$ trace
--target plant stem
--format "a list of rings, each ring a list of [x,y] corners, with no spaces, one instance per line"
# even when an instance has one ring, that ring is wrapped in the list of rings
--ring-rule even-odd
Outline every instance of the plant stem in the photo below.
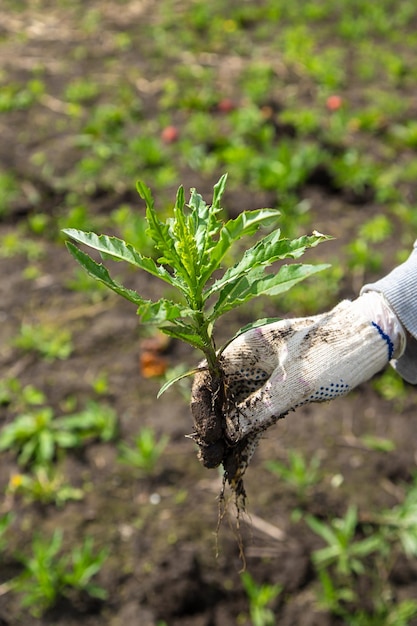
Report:
[[[197,331],[201,338],[204,345],[203,351],[206,358],[209,371],[214,378],[220,377],[220,370],[219,361],[217,356],[213,338],[211,333],[209,331],[209,325],[211,325],[202,311],[196,311],[195,315],[195,319]]]

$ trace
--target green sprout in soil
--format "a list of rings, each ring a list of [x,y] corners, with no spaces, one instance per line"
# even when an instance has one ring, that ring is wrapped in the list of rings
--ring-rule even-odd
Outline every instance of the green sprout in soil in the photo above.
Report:
[[[143,427],[134,439],[134,445],[132,446],[122,442],[119,448],[120,453],[119,457],[119,461],[133,467],[137,468],[145,474],[150,474],[154,471],[158,461],[166,447],[170,437],[163,435],[157,439],[154,429],[149,427]]]
[[[71,599],[76,595],[93,597],[103,601],[107,596],[106,590],[92,580],[101,569],[108,556],[108,550],[104,548],[95,554],[92,537],[86,537],[82,545],[73,547],[70,553],[62,553],[63,535],[62,531],[56,529],[51,538],[43,539],[38,535],[34,536],[32,543],[32,554],[28,556],[22,554],[18,556],[24,568],[21,574],[11,581],[11,588],[22,595],[22,606],[28,607],[34,617],[40,617],[49,608],[55,605],[59,598],[65,596]]]
[[[147,234],[156,247],[157,257],[144,256],[141,252],[121,239],[70,228],[63,231],[66,235],[80,244],[84,244],[98,251],[103,260],[123,261],[160,279],[176,294],[175,299],[162,298],[152,301],[114,280],[105,266],[97,262],[73,243],[67,242],[68,249],[88,274],[137,306],[137,312],[143,323],[152,323],[169,336],[184,341],[201,352],[206,362],[199,368],[209,372],[210,379],[209,392],[213,401],[216,424],[195,423],[197,432],[194,438],[203,452],[200,456],[207,466],[214,467],[224,461],[224,456],[208,460],[203,451],[212,443],[213,429],[225,438],[225,420],[227,385],[221,363],[222,348],[216,349],[214,331],[215,323],[228,312],[262,295],[274,296],[283,293],[302,280],[327,267],[327,265],[283,264],[278,270],[268,273],[267,268],[277,261],[300,258],[306,250],[328,238],[318,233],[292,240],[282,237],[278,224],[281,215],[278,210],[265,208],[241,212],[236,218],[223,221],[220,216],[222,198],[225,188],[227,175],[223,175],[214,187],[212,204],[208,205],[194,188],[186,204],[183,187],[179,187],[172,215],[162,222],[154,206],[154,201],[150,191],[143,182],[137,182],[137,191],[146,203]],[[268,232],[244,252],[240,259],[225,269],[225,259],[230,257],[230,248],[244,237],[252,236],[262,227],[268,228]],[[162,387],[160,394],[174,381],[170,380]],[[231,443],[227,441],[224,449],[230,450]]]

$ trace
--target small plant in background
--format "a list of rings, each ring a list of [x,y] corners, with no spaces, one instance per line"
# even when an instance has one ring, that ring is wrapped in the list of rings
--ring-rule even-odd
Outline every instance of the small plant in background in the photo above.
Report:
[[[319,455],[315,454],[308,462],[302,453],[295,450],[289,450],[288,455],[288,463],[282,463],[276,460],[270,460],[265,463],[265,467],[272,473],[278,476],[285,482],[293,488],[300,502],[305,502],[306,497],[311,488],[319,483],[322,477],[320,469],[321,461]]]
[[[158,440],[153,428],[143,427],[133,441],[135,445],[131,446],[123,442],[119,445],[119,461],[137,468],[147,474],[149,474],[153,472],[160,457],[168,444],[169,437],[163,434]]]
[[[406,487],[404,500],[397,505],[374,516],[376,522],[380,525],[384,540],[391,545],[400,547],[405,554],[409,557],[417,557],[417,475],[415,475],[412,484]]]
[[[408,396],[407,387],[402,378],[398,376],[392,368],[387,368],[382,374],[375,378],[372,382],[373,387],[381,397],[388,401],[392,401],[395,408],[400,411],[403,409]]]
[[[320,605],[332,613],[341,617],[348,626],[393,626],[402,625],[407,626],[408,620],[417,615],[417,603],[414,599],[397,602],[390,586],[390,573],[400,553],[413,558],[417,555],[417,481],[408,487],[403,501],[395,507],[375,514],[367,515],[367,523],[359,524],[356,507],[349,507],[344,518],[331,520],[329,524],[311,516],[305,518],[311,529],[326,542],[327,546],[313,552],[312,559],[317,571],[321,587],[319,591]],[[363,591],[366,590],[366,603],[372,607],[366,610],[356,608],[363,605]],[[363,537],[357,538],[360,531]]]
[[[71,333],[68,329],[62,328],[58,328],[54,325],[44,324],[35,324],[23,323],[18,334],[13,341],[13,345],[26,352],[37,352],[48,361],[52,361],[56,359],[66,359],[71,355],[73,348]]]
[[[46,610],[54,605],[60,597],[65,596],[71,597],[74,592],[83,592],[95,598],[106,599],[107,593],[103,588],[94,583],[92,579],[100,570],[108,555],[108,551],[104,548],[95,555],[93,551],[93,541],[92,537],[86,538],[81,546],[74,547],[70,553],[59,554],[62,552],[63,533],[57,529],[51,538],[44,539],[39,536],[35,536],[32,542],[32,556],[19,555],[19,559],[25,570],[11,582],[11,589],[22,595],[22,605],[29,608],[30,612],[36,617],[40,617]]]
[[[282,590],[282,586],[278,584],[271,585],[269,584],[257,584],[248,571],[241,574],[241,580],[249,602],[249,610],[252,626],[274,626],[276,622],[273,612],[270,607],[271,603],[279,596]]]
[[[355,538],[358,521],[358,515],[355,507],[350,506],[344,518],[334,518],[329,525],[312,516],[307,516],[306,520],[311,529],[323,539],[328,544],[324,548],[317,550],[313,553],[313,561],[319,570],[334,565],[337,573],[346,577],[363,574],[364,570],[364,558],[381,547],[381,537],[373,535],[361,540]]]
[[[55,456],[59,449],[71,448],[80,446],[91,438],[98,438],[103,441],[108,441],[114,436],[116,429],[116,416],[113,410],[108,406],[90,402],[83,411],[69,416],[55,417],[53,409],[49,407],[43,407],[16,417],[13,422],[3,427],[0,433],[0,451],[9,450],[14,450],[18,456],[18,463],[23,466],[33,463],[37,465],[49,464]]]
[[[35,467],[33,475],[25,474],[13,474],[10,478],[6,493],[15,496],[22,496],[25,501],[30,502],[36,501],[45,504],[54,504],[59,507],[63,506],[68,500],[81,500],[84,496],[83,490],[66,483],[63,475],[57,471],[55,467],[50,466]]]
[[[5,536],[8,529],[12,522],[14,518],[13,513],[9,512],[0,516],[0,554],[7,545],[7,540]]]
[[[24,409],[29,406],[38,406],[45,403],[46,397],[43,392],[31,384],[23,385],[18,378],[12,377],[0,380],[0,405],[6,406],[13,405],[14,410]]]

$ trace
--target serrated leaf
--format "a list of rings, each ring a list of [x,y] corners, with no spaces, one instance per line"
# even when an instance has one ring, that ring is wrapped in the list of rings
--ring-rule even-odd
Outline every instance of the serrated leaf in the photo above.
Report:
[[[222,227],[222,223],[217,217],[219,209],[214,202],[211,206],[206,204],[201,195],[197,193],[195,189],[192,189],[189,204],[191,211],[191,219],[193,223],[193,230],[196,246],[198,251],[200,268],[205,268],[210,259],[210,252],[217,241],[218,234]],[[200,278],[200,283],[201,287],[205,284]]]
[[[174,220],[172,224],[172,234],[175,241],[175,249],[181,259],[182,267],[187,274],[188,282],[195,292],[198,288],[198,279],[201,257],[197,248],[192,219],[188,219],[184,213],[184,199],[183,194],[177,196],[177,202],[174,208]]]
[[[214,185],[213,192],[213,200],[212,205],[215,210],[220,210],[221,207],[220,202],[225,190],[227,179],[227,172],[221,176],[218,182]]]
[[[256,268],[242,276],[238,276],[233,282],[229,282],[219,293],[218,299],[213,308],[213,312],[210,316],[211,321],[216,319],[223,314],[252,299],[261,295],[277,295],[285,292],[299,282],[312,275],[329,267],[328,264],[317,265],[299,264],[283,265],[278,272],[273,274],[264,274],[264,268]]]
[[[178,320],[175,325],[166,325],[161,327],[162,332],[172,337],[179,339],[188,343],[194,347],[203,351],[205,347],[204,343],[202,339],[196,330],[193,326],[186,323]]]
[[[101,282],[121,296],[137,305],[137,311],[143,322],[150,322],[158,324],[175,319],[179,317],[189,315],[192,311],[187,307],[169,300],[163,298],[155,302],[142,298],[136,291],[128,289],[112,279],[108,271],[103,265],[98,263],[71,243],[67,241],[67,247],[71,253],[89,275]]]
[[[139,306],[144,301],[137,292],[126,288],[112,279],[107,269],[103,265],[96,262],[87,254],[82,251],[70,242],[66,242],[66,245],[69,251],[72,255],[89,275],[95,279],[101,282],[119,295]]]
[[[246,251],[240,261],[224,273],[222,278],[215,282],[210,289],[206,292],[205,297],[210,297],[213,293],[217,292],[229,283],[231,283],[242,278],[248,273],[259,267],[267,267],[276,261],[288,258],[298,258],[303,255],[306,249],[317,245],[328,238],[323,235],[304,236],[294,240],[285,239],[280,237],[280,231],[276,230],[260,240],[251,248]]]
[[[137,312],[143,323],[152,323],[157,325],[161,325],[167,321],[176,320],[180,317],[185,317],[192,314],[192,310],[179,304],[167,299],[162,298],[154,302],[145,299],[138,307]]]
[[[153,259],[141,255],[134,247],[115,237],[110,237],[106,235],[100,235],[90,232],[86,232],[75,229],[63,229],[64,234],[65,234],[79,243],[84,244],[98,251],[103,256],[120,261],[124,261],[157,277],[172,285],[177,286],[177,281],[163,266],[157,265]]]
[[[172,268],[181,273],[182,265],[181,260],[175,249],[174,241],[171,234],[169,224],[160,221],[154,207],[154,201],[150,189],[141,181],[137,181],[136,186],[138,193],[145,200],[146,206],[146,217],[148,225],[147,232],[153,240],[157,248],[163,255],[160,260],[161,263],[169,264]]]
[[[218,241],[214,242],[209,251],[210,255],[209,261],[202,276],[202,284],[205,284],[212,274],[220,265],[224,257],[232,245],[237,241],[243,237],[255,234],[259,228],[273,225],[277,220],[280,215],[280,211],[273,209],[258,209],[251,211],[247,211],[240,213],[236,218],[226,222],[221,229]],[[278,236],[280,231],[276,231]]]

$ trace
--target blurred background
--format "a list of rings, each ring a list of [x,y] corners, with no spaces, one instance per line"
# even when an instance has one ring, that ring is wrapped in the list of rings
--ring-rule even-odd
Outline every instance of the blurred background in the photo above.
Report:
[[[344,297],[354,298],[364,283],[378,278],[407,257],[417,236],[417,7],[413,0],[305,0],[213,1],[190,0],[94,0],[2,0],[0,32],[0,625],[130,625],[147,626],[319,626],[399,626],[417,623],[417,492],[414,436],[416,391],[388,369],[347,397],[329,404],[304,407],[269,431],[247,473],[248,517],[236,522],[231,503],[229,519],[218,520],[221,474],[200,466],[192,442],[183,437],[192,429],[187,378],[157,400],[157,392],[166,379],[196,364],[196,353],[140,324],[133,307],[90,280],[67,253],[61,228],[76,228],[117,235],[151,257],[154,253],[146,228],[144,205],[134,188],[138,178],[151,188],[160,214],[169,216],[178,186],[197,189],[209,203],[214,183],[227,171],[224,218],[259,207],[280,208],[282,235],[292,237],[318,230],[335,238],[306,254],[306,261],[331,262],[331,268],[278,298],[263,299],[226,317],[218,329],[219,345],[246,323],[265,316],[298,316],[326,311]],[[147,297],[159,297],[162,287],[120,265],[115,275]]]

